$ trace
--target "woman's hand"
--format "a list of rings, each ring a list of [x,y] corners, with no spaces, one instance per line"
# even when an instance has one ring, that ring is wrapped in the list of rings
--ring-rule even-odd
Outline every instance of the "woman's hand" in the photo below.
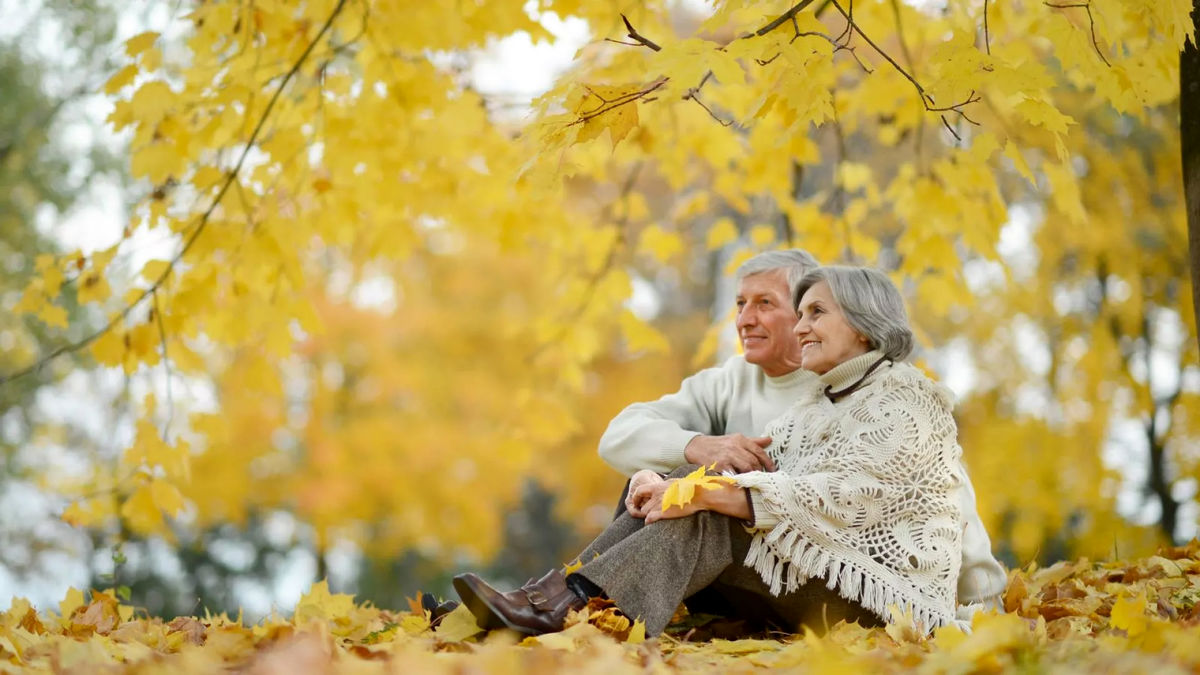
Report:
[[[684,506],[674,506],[664,511],[662,507],[663,498],[667,488],[678,479],[663,479],[657,481],[644,483],[635,489],[631,489],[627,507],[633,516],[645,519],[647,525],[660,520],[678,518],[693,514],[706,508],[702,495],[703,491],[698,491],[692,502]]]
[[[625,500],[626,510],[635,517],[644,518],[646,514],[640,507],[641,503],[645,501],[645,492],[639,493],[639,488],[660,483],[665,483],[665,479],[659,474],[650,470],[640,470],[631,477],[628,491]]]
[[[645,520],[647,525],[662,520],[681,518],[707,509],[701,498],[701,494],[697,493],[691,502],[683,506],[674,505],[664,511],[662,507],[662,493],[665,493],[666,486],[647,509]],[[667,484],[675,480],[671,479]]]
[[[645,518],[647,524],[667,519],[681,518],[705,510],[716,512],[746,521],[754,517],[744,488],[729,484],[714,488],[696,490],[691,502],[683,506],[673,506],[667,510],[662,510],[662,495],[673,479],[665,481],[656,499],[648,503],[643,509],[646,513]]]

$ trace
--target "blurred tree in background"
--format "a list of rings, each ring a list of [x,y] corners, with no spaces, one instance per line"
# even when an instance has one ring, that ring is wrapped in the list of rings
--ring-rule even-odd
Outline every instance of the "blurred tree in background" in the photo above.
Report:
[[[89,314],[79,309],[74,288],[53,270],[66,252],[52,233],[51,224],[76,210],[96,183],[123,181],[125,162],[90,130],[86,105],[96,102],[95,92],[111,72],[115,14],[107,4],[52,1],[23,7],[21,13],[6,5],[2,8],[8,24],[0,44],[0,309],[0,367],[6,371],[25,365],[41,345],[76,337],[96,327]],[[51,439],[90,454],[99,445],[84,423],[63,414],[56,404],[52,384],[68,373],[79,370],[88,360],[73,355],[0,387],[0,506],[0,564],[12,579],[20,581],[53,578],[44,566],[49,558],[79,556],[72,548],[77,541],[47,517],[62,506],[47,506],[37,487],[58,458],[30,447],[38,439]],[[61,289],[62,305],[35,316],[12,311],[24,287],[34,280]],[[81,372],[72,384],[82,386],[89,378]],[[46,44],[57,45],[48,56]]]
[[[76,499],[63,516],[129,558],[114,573],[143,602],[191,613],[195,602],[224,609],[272,584],[297,555],[311,563],[311,573],[392,605],[419,587],[438,589],[455,568],[494,564],[496,574],[518,581],[562,557],[607,522],[623,479],[594,456],[598,433],[621,406],[672,391],[687,373],[727,354],[731,269],[756,250],[799,245],[825,261],[877,265],[902,285],[922,345],[918,361],[961,391],[960,433],[987,526],[1010,562],[1135,553],[1196,531],[1198,363],[1191,315],[1179,157],[1178,52],[1193,30],[1189,2],[1095,0],[1085,4],[886,1],[719,2],[704,10],[674,3],[573,0],[474,4],[263,0],[188,4],[162,32],[136,34],[103,91],[114,99],[108,122],[130,137],[131,173],[141,181],[129,225],[109,249],[48,259],[10,303],[37,330],[52,330],[62,310],[95,316],[98,328],[72,323],[66,335],[36,335],[6,358],[2,392],[18,391],[53,353],[89,354],[100,372],[124,372],[136,428],[115,461],[97,461],[77,444],[62,444],[87,473],[84,481],[46,471],[47,488]],[[521,32],[545,40],[542,11],[586,19],[594,37],[524,121],[513,121],[471,81],[470,68],[490,42]],[[167,241],[148,257],[144,240]]]

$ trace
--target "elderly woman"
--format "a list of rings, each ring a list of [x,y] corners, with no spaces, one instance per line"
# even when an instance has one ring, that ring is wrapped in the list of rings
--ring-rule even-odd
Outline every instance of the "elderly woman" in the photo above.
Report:
[[[767,449],[778,470],[742,473],[718,489],[699,490],[687,506],[662,509],[663,493],[687,468],[664,478],[648,471],[634,475],[627,513],[619,517],[579,556],[583,566],[568,575],[557,569],[515,591],[500,593],[472,574],[456,576],[455,588],[483,627],[508,627],[531,635],[560,630],[568,611],[585,606],[588,596],[608,595],[627,616],[644,619],[649,636],[663,631],[680,602],[704,589],[719,594],[743,617],[769,620],[795,631],[803,624],[817,631],[844,619],[877,625],[888,618],[891,604],[909,612],[927,629],[954,622],[962,532],[957,468],[960,456],[948,393],[902,360],[912,351],[912,336],[899,292],[883,273],[867,268],[822,267],[804,277],[796,296],[802,368],[816,375],[792,407],[766,429],[773,442]]]

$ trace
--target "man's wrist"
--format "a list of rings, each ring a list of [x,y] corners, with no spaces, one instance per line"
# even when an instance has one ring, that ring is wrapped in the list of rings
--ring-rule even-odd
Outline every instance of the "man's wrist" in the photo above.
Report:
[[[702,437],[705,435],[697,433],[686,441],[683,447],[683,452],[682,452],[685,462],[696,464],[696,463],[689,454],[689,450],[697,439]]]

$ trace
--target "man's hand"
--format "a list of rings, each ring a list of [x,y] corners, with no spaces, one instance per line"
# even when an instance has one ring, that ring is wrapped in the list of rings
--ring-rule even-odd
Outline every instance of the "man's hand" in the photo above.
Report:
[[[631,485],[626,501],[626,507],[631,516],[638,518],[645,518],[650,512],[661,509],[661,503],[669,481],[655,475],[660,480],[656,481],[646,480],[639,485],[634,485],[631,478]]]
[[[656,472],[644,469],[637,472],[631,477],[625,500],[625,506],[627,511],[632,515],[640,518],[645,517],[645,513],[639,510],[635,499],[635,495],[641,486],[665,482],[664,478]]]
[[[704,509],[702,494],[697,494],[690,503],[684,506],[673,506],[665,512],[662,508],[663,497],[669,485],[677,479],[664,479],[660,478],[658,482],[646,482],[634,489],[631,488],[627,506],[632,516],[646,519],[646,524],[650,524],[659,520],[683,517]]]
[[[686,446],[684,452],[685,458],[689,463],[706,466],[715,464],[716,471],[731,470],[736,473],[742,473],[759,470],[774,471],[776,467],[774,463],[764,450],[771,442],[771,437],[747,437],[739,433],[725,436],[696,436]]]

